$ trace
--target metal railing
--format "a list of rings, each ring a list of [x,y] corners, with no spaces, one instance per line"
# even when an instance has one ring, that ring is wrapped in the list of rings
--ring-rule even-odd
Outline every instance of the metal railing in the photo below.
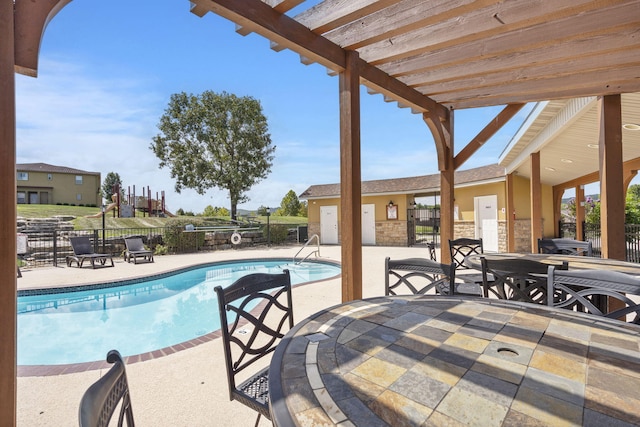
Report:
[[[148,248],[158,253],[166,253],[177,254],[266,245],[267,241],[265,230],[266,223],[258,227],[254,226],[244,228],[230,227],[223,229],[198,229],[188,232],[182,227],[125,228],[109,229],[65,230],[46,230],[35,232],[18,232],[18,267],[37,267],[65,265],[67,256],[74,254],[69,238],[75,236],[89,236],[95,253],[105,253],[117,257],[122,256],[126,248],[124,239],[128,237],[140,237]],[[287,228],[286,235],[282,241],[276,242],[272,239],[272,244],[297,244],[299,237],[298,225],[276,224]],[[235,231],[242,234],[241,244],[236,245],[231,244],[231,237]]]
[[[293,257],[292,261],[294,265],[300,264],[310,257],[310,256],[314,254],[318,257],[320,256],[320,246],[319,237],[317,234],[313,234],[304,244],[300,249]],[[316,244],[316,250],[312,251],[299,261],[296,261],[296,259],[301,252],[312,243],[315,238]]]
[[[576,238],[576,223],[570,223],[560,222],[559,227],[560,233],[559,237],[572,238],[591,242],[593,249],[593,255],[601,258],[602,250],[601,229],[599,224],[583,223],[583,236]],[[626,261],[640,263],[640,224],[625,224]]]

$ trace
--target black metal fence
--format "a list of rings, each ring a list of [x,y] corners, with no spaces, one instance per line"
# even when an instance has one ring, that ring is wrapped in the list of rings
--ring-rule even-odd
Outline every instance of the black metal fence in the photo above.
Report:
[[[560,237],[570,238],[592,242],[593,252],[594,256],[600,257],[602,253],[601,234],[600,224],[594,224],[583,222],[583,236],[580,237],[576,236],[576,223],[559,222]],[[625,224],[626,258],[627,261],[640,263],[640,224]]]
[[[184,227],[131,228],[78,230],[52,230],[29,233],[18,232],[17,238],[18,254],[18,264],[22,267],[35,267],[65,265],[67,256],[74,254],[69,238],[75,236],[89,236],[96,253],[108,253],[115,257],[123,256],[125,248],[124,239],[128,237],[141,237],[147,247],[159,254],[166,253],[174,254],[237,248],[260,245],[278,245],[304,242],[307,238],[307,224],[286,224],[270,223],[247,227],[196,227],[188,230]],[[240,234],[239,239],[234,233]]]
[[[408,209],[407,216],[408,219],[407,224],[408,228],[407,233],[409,246],[420,245],[425,245],[429,243],[434,243],[437,247],[440,243],[440,210],[438,206],[434,208]]]

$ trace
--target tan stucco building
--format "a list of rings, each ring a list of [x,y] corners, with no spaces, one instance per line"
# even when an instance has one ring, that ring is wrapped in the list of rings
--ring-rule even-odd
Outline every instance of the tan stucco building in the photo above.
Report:
[[[454,237],[482,237],[488,250],[506,252],[508,239],[507,214],[507,176],[504,167],[497,164],[455,172],[454,221]],[[386,245],[407,246],[411,240],[409,226],[411,209],[417,198],[440,194],[440,174],[422,176],[362,182],[362,231],[363,245]],[[308,201],[309,235],[317,234],[323,244],[338,244],[340,234],[340,184],[327,184],[310,186],[299,198]],[[530,179],[514,176],[513,181],[514,209],[511,213],[515,221],[514,232],[515,250],[529,252],[531,229],[530,225],[531,211],[529,193]],[[554,237],[554,220],[552,188],[542,184],[542,236]]]
[[[100,193],[101,177],[100,172],[90,172],[62,166],[56,166],[43,163],[29,163],[25,164],[16,164],[17,191],[17,204],[63,204],[83,206],[100,206],[102,201]]]

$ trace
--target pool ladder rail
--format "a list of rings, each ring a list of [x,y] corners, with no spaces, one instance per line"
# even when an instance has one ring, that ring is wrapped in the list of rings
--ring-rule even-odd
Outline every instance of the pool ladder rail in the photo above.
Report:
[[[317,234],[313,234],[304,244],[300,249],[294,256],[292,261],[294,265],[298,265],[308,259],[311,255],[315,254],[316,258],[320,256],[319,236]],[[316,244],[316,249],[308,254],[303,258],[297,260],[298,255],[308,246],[312,243],[315,238]]]

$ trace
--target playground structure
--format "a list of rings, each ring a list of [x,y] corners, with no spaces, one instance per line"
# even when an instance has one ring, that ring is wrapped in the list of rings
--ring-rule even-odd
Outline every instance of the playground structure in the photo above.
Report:
[[[135,186],[127,188],[127,193],[123,199],[121,196],[121,191],[120,186],[114,186],[110,204],[106,205],[103,211],[97,213],[97,214],[86,216],[90,218],[98,218],[107,213],[113,211],[115,216],[125,218],[135,217],[137,212],[142,213],[142,217],[147,216],[165,217],[163,216],[175,217],[175,215],[166,209],[164,191],[156,192],[156,198],[152,200],[150,187],[143,188],[143,196],[136,196],[136,190]]]

